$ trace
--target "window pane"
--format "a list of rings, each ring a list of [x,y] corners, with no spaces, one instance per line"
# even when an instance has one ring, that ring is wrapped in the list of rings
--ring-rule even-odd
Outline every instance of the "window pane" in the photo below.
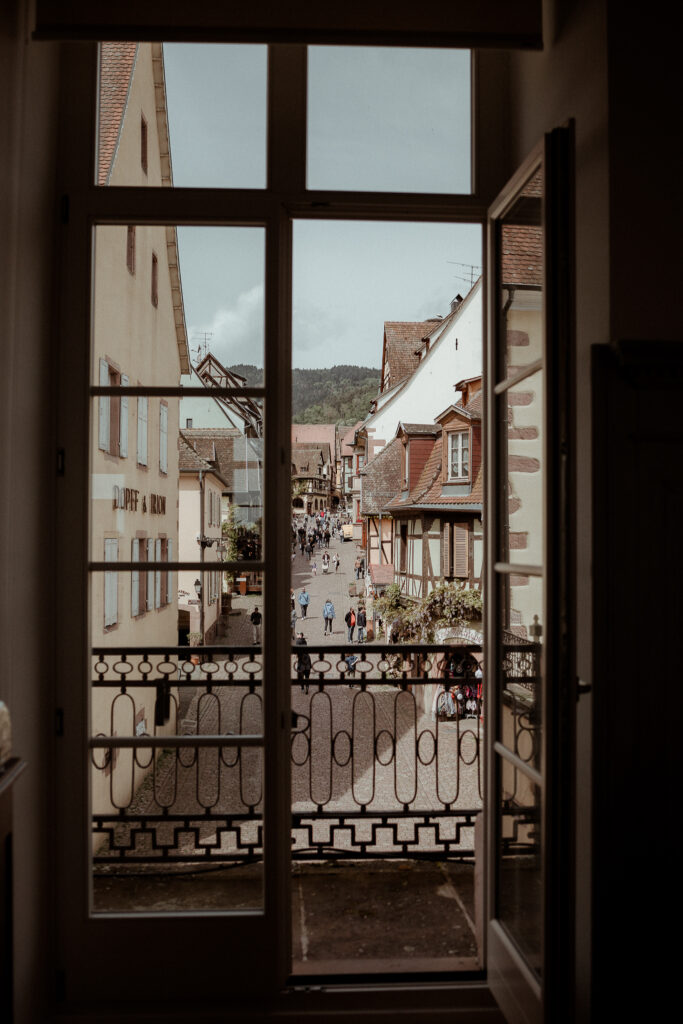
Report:
[[[539,370],[504,392],[499,399],[501,406],[501,450],[506,454],[502,466],[502,493],[507,495],[507,506],[502,517],[503,531],[499,560],[537,566],[543,565],[544,511],[543,497],[544,481],[543,452],[543,371]]]
[[[92,310],[92,384],[105,386],[121,382],[124,374],[132,387],[144,383],[156,386],[200,386],[204,384],[234,387],[263,385],[265,231],[261,228],[135,225],[135,273],[128,269],[130,238],[127,226],[97,226],[94,231],[94,264]],[[108,419],[101,413],[98,444],[103,450],[118,448],[120,437],[111,435]],[[151,287],[155,259],[157,278],[157,303],[152,302]],[[149,456],[156,460],[157,446]]]
[[[358,47],[308,47],[308,104],[307,187],[317,189],[447,193],[469,193],[471,189],[471,116],[470,51]]]
[[[266,125],[267,47],[258,45],[226,45],[107,42],[100,45],[97,184],[105,186],[148,186],[264,188],[266,179]]]
[[[542,211],[543,172],[539,169],[526,185],[512,208],[506,215],[501,225],[499,267],[501,287],[500,303],[502,320],[501,327],[501,348],[498,379],[503,379],[522,369],[541,357],[543,340],[543,289],[544,261]]]
[[[499,712],[499,740],[511,751],[533,768],[540,771],[542,727],[542,638],[543,580],[539,577],[513,574],[499,575],[500,600],[503,622],[501,641],[501,702]]]
[[[93,573],[91,578],[92,642],[90,707],[92,737],[105,745],[92,749],[92,836],[94,910],[142,911],[205,909],[259,909],[262,904],[262,744],[258,739],[245,746],[193,746],[190,738],[225,735],[261,737],[263,733],[261,629],[262,591],[230,597],[226,576],[219,570],[194,571],[189,589],[183,573],[145,569],[144,557],[134,573]],[[96,624],[108,578],[114,578],[121,599],[119,623],[103,636]],[[136,584],[145,595],[151,579],[153,607],[132,620],[127,590]],[[174,549],[156,539],[150,551],[164,562]],[[130,737],[141,743],[136,748],[106,747],[106,741]],[[210,877],[201,874],[209,865],[214,869]],[[187,743],[177,744],[178,737],[188,737]]]
[[[540,789],[505,759],[499,758],[499,769],[502,775],[502,802],[499,812],[500,859],[499,866],[499,899],[498,916],[521,950],[530,966],[537,974],[541,973],[543,930],[543,911]]]

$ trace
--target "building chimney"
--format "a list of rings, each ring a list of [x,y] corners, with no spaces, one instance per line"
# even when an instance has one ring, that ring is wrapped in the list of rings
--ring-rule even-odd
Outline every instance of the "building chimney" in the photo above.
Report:
[[[455,298],[451,300],[450,307],[450,311],[453,312],[459,307],[463,300],[462,294],[458,293]]]

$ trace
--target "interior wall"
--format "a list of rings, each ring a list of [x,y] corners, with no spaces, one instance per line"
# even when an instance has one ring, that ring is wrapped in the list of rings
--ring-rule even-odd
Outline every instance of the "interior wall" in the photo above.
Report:
[[[54,44],[36,45],[27,41],[26,14],[29,4],[16,0],[0,4],[0,314],[0,412],[3,443],[0,447],[0,565],[0,613],[4,632],[0,698],[6,702],[12,715],[14,753],[26,760],[28,766],[14,787],[14,896],[16,1021],[22,1024],[42,1019],[42,989],[37,980],[55,978],[46,956],[47,924],[47,788],[45,784],[54,710],[45,699],[45,684],[52,674],[51,618],[49,572],[52,532],[52,489],[56,473],[50,389],[53,316],[53,272],[52,241],[57,209],[55,198],[58,50]]]

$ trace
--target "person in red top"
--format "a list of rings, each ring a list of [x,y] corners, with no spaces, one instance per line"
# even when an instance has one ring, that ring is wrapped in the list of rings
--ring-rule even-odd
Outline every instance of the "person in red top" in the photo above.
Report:
[[[347,626],[348,632],[348,641],[353,643],[353,635],[356,623],[356,617],[354,609],[351,607],[347,613],[345,617],[345,622]]]

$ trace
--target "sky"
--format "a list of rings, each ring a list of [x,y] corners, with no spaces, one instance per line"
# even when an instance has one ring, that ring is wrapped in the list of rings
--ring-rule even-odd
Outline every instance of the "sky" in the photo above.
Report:
[[[413,191],[469,191],[469,55],[464,51],[309,47],[308,146],[307,186],[314,188]],[[344,362],[377,367],[381,364],[382,328],[384,320],[419,320],[447,312],[452,298],[469,290],[469,265],[481,265],[481,228],[475,225],[302,221],[294,223],[293,366],[318,368]],[[173,174],[175,186],[263,188],[266,182],[266,47],[175,44],[164,47]],[[192,350],[207,333],[210,347],[223,363],[263,363],[265,234],[262,228],[183,227],[178,232],[186,320]]]

